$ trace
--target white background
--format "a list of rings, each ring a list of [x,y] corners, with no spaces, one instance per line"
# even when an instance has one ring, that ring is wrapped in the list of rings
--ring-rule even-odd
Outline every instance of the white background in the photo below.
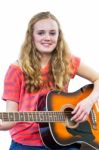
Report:
[[[98,52],[99,50],[99,1],[97,0],[0,0],[0,97],[2,97],[3,89],[3,85],[4,77],[9,65],[14,62],[17,58],[19,54],[20,48],[23,42],[28,23],[32,16],[37,13],[43,11],[50,11],[57,17],[60,22],[66,40],[73,54],[74,54],[80,57],[83,62],[84,62],[94,69],[99,72],[99,60],[98,62],[99,56]],[[0,134],[0,150],[7,150],[9,149],[10,141],[11,141],[10,136],[8,131],[1,131]],[[69,90],[74,91],[81,87],[89,82],[79,77],[75,77],[75,79],[71,81]],[[5,111],[5,104],[6,103],[1,100],[0,101],[0,112]]]

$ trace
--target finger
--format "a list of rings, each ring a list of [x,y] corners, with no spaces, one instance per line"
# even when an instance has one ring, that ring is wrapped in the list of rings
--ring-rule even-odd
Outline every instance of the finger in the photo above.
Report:
[[[2,125],[2,120],[0,118],[0,125]]]
[[[78,122],[82,121],[86,114],[83,112],[82,112],[75,121]]]
[[[78,122],[80,123],[86,121],[88,117],[87,113],[82,119],[82,120]]]
[[[71,120],[75,120],[84,112],[80,109],[75,113],[77,114],[73,115],[73,118],[72,116]]]
[[[70,113],[74,114],[79,110],[79,106],[77,105],[73,111]]]

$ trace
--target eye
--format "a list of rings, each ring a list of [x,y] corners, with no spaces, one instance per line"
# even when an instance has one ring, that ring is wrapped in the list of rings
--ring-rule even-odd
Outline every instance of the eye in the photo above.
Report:
[[[56,35],[56,32],[50,32],[50,35]]]
[[[42,35],[46,32],[42,31],[38,31],[37,33],[38,35]]]

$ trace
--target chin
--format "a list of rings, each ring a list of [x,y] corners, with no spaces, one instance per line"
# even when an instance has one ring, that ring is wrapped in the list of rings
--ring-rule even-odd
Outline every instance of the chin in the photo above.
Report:
[[[44,49],[42,50],[37,50],[41,53],[50,53],[55,49]]]

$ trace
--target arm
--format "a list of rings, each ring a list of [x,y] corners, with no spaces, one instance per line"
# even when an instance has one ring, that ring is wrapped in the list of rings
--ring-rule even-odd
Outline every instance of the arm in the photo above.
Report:
[[[94,103],[95,103],[95,101],[99,99],[99,73],[98,73],[89,67],[82,63],[81,63],[78,69],[77,75],[79,75],[79,76],[84,78],[90,81],[94,84],[94,87],[90,95],[85,99],[78,103],[73,112],[71,112],[75,115],[72,117],[72,120],[74,120],[78,122],[82,122],[86,120]]]
[[[18,104],[15,102],[8,100],[7,99],[6,110],[8,112],[13,112],[18,111]],[[15,122],[3,122],[0,124],[0,128],[1,132],[3,130],[8,130],[12,128],[15,124]]]

